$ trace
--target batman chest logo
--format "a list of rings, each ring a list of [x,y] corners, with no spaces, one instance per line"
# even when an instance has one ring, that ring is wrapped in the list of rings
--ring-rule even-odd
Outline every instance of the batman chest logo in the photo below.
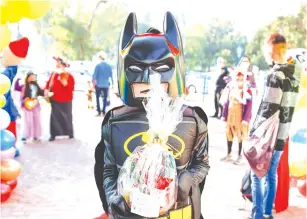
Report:
[[[143,121],[119,121],[111,123],[111,142],[112,148],[117,165],[122,166],[128,156],[132,154],[136,147],[145,145],[144,136],[147,132],[149,127],[147,122]],[[176,161],[177,167],[184,166],[189,162],[193,150],[194,144],[196,137],[196,124],[190,121],[186,121],[179,124],[176,131],[169,137],[166,146],[168,151],[173,154]]]
[[[177,147],[173,146],[169,143],[167,141],[166,146],[168,151],[173,155],[175,159],[179,159],[184,151],[185,149],[185,144],[183,140],[178,136],[174,134],[171,134],[170,138],[172,138],[176,141],[178,141],[177,145],[178,145]],[[129,148],[129,144],[134,138],[141,137],[143,140],[143,138],[146,134],[146,132],[140,132],[131,136],[125,141],[124,146],[124,150],[127,155],[130,156],[132,153]],[[144,140],[143,142],[145,143]]]

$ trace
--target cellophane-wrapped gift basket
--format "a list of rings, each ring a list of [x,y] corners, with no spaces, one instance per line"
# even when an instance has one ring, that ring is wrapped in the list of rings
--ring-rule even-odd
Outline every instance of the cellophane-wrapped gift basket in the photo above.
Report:
[[[177,173],[175,159],[172,151],[168,145],[168,138],[175,130],[178,124],[181,122],[184,108],[184,101],[183,97],[177,97],[175,100],[168,96],[160,82],[160,74],[154,74],[150,76],[150,92],[144,103],[145,108],[149,125],[149,130],[143,135],[142,139],[146,145],[136,147],[132,154],[126,160],[120,171],[118,179],[118,193],[123,196],[131,208],[131,212],[144,217],[158,217],[162,215],[172,208],[176,201],[177,197]]]

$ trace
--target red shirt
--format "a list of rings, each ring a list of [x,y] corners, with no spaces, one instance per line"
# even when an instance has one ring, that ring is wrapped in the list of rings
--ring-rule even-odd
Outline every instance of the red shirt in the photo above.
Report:
[[[53,78],[52,74],[46,85],[46,89],[49,89],[50,84],[52,88],[49,90],[55,94],[50,98],[58,102],[65,102],[72,101],[75,82],[73,76],[69,73],[64,73],[65,74],[66,74],[68,84],[65,87],[61,82],[61,78],[63,77],[63,73],[62,74],[56,73],[52,73],[55,74]],[[53,82],[50,81],[52,80]]]

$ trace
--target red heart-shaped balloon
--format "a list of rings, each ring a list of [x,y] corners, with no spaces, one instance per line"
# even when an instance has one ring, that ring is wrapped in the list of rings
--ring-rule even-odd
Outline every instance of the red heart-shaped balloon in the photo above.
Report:
[[[11,190],[12,191],[10,186],[3,183],[0,184],[1,196],[1,202],[4,202],[8,200],[11,194]]]
[[[1,183],[5,184],[10,186],[11,190],[14,190],[16,188],[17,184],[17,179],[13,179],[15,180],[5,181],[1,180]]]

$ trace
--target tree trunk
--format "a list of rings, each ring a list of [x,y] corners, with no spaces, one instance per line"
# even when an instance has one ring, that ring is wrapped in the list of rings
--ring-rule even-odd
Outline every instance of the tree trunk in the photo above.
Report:
[[[88,30],[90,30],[94,19],[95,17],[96,12],[98,9],[101,3],[105,3],[108,1],[106,0],[99,0],[96,5],[96,6],[93,11],[88,25]]]

